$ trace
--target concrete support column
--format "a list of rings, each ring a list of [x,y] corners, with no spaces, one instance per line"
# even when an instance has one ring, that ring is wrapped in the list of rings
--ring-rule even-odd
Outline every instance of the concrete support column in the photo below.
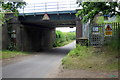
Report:
[[[51,49],[53,46],[53,44],[55,40],[55,28],[50,28],[46,30],[45,30],[42,36],[42,40],[43,44],[42,42],[42,48],[45,50]]]
[[[76,39],[83,37],[82,36],[82,24],[80,19],[78,17],[76,20]]]
[[[30,40],[35,38],[34,37],[34,35],[32,35],[33,38],[32,39],[30,33],[31,35],[31,33],[34,34],[34,33],[28,31],[30,30],[26,28],[28,26],[24,25],[21,25],[20,32],[20,43],[19,43],[21,51],[33,51],[33,49],[31,49],[35,46],[32,46],[32,40]],[[34,41],[33,45],[35,43]]]
[[[82,39],[82,24],[80,19],[78,17],[76,20],[76,44],[80,44],[79,40],[80,40],[81,37]]]
[[[8,33],[8,28],[7,24],[3,24],[2,27],[2,39],[1,37],[2,41],[2,50],[3,50],[7,49],[10,42],[10,37]]]
[[[2,27],[2,49],[7,49],[8,48],[10,44],[12,39],[11,38],[12,31],[14,30],[16,35],[16,38],[14,39],[16,44],[16,49],[19,50],[21,49],[19,49],[20,45],[20,24],[21,24],[18,19],[18,17],[15,17],[14,14],[5,14],[5,18],[9,19],[8,22],[3,24]]]

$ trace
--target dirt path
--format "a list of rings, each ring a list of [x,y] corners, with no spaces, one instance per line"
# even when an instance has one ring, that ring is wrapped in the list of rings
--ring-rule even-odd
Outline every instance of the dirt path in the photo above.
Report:
[[[59,65],[59,67],[55,69],[56,70],[52,72],[54,73],[49,74],[48,77],[51,78],[118,78],[118,72],[117,71],[113,72],[99,72],[101,71],[98,72],[94,71],[80,70],[73,70],[67,69],[63,69],[61,65]]]

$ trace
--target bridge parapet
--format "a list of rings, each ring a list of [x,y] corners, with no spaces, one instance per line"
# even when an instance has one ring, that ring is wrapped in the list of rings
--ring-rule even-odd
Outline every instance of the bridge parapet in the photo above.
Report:
[[[62,0],[55,2],[49,2],[51,1],[47,2],[35,3],[27,3],[27,4],[23,9],[19,9],[19,12],[24,14],[25,13],[32,13],[43,12],[47,12],[60,11],[74,10],[79,9],[78,3],[77,5],[75,0],[70,0],[69,2],[67,1],[60,1]]]

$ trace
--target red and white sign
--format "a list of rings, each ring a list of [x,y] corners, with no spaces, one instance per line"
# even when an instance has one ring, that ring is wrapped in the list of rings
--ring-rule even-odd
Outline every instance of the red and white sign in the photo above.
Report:
[[[49,16],[47,15],[49,14],[44,14],[43,18],[41,19],[44,20],[50,20]]]

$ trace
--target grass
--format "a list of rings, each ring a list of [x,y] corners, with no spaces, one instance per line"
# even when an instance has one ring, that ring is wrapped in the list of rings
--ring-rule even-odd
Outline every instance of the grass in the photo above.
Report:
[[[28,55],[28,52],[15,51],[3,50],[5,51],[1,51],[0,54],[0,59],[5,59],[14,57],[20,55]]]
[[[65,41],[57,44],[55,47],[60,47],[68,44],[72,42],[73,41],[75,40],[68,40],[70,41]]]
[[[63,67],[69,69],[79,69],[95,71],[118,71],[118,57],[117,59],[118,55],[118,52],[116,51],[112,51],[112,49],[109,49],[105,47],[106,48],[97,48],[97,49],[92,47],[80,46],[76,46],[78,47],[74,49],[69,52],[67,56],[63,58],[62,63]]]

